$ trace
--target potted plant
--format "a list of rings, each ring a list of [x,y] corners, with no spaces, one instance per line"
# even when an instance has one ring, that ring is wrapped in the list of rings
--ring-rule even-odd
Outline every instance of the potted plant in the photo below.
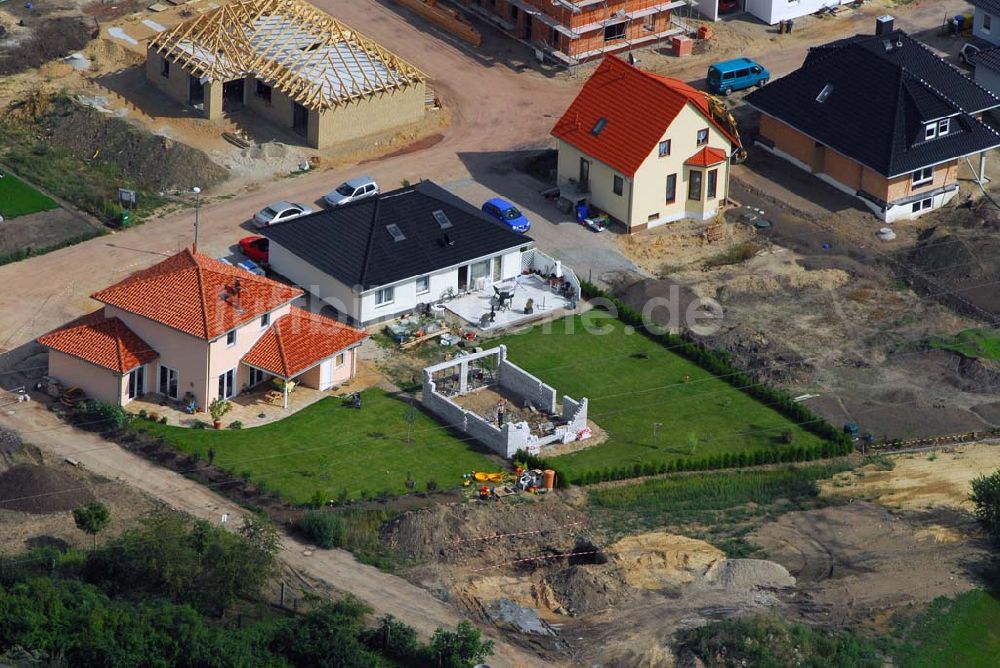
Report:
[[[226,399],[220,398],[216,398],[209,406],[209,411],[213,421],[215,429],[222,429],[222,417],[228,413],[232,408],[232,403]]]

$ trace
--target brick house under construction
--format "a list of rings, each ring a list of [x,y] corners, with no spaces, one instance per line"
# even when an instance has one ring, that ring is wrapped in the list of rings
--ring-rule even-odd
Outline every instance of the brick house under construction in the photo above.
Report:
[[[200,111],[207,119],[219,119],[229,110],[244,109],[302,136],[315,149],[381,132],[421,120],[425,109],[425,76],[409,63],[302,0],[242,0],[214,9],[157,34],[148,43],[146,67],[146,79],[169,96]]]
[[[662,39],[683,33],[683,28],[674,25],[671,20],[671,11],[689,4],[685,0],[461,0],[469,10],[496,24],[519,39],[527,42],[563,64],[573,65],[608,53],[650,45]]]

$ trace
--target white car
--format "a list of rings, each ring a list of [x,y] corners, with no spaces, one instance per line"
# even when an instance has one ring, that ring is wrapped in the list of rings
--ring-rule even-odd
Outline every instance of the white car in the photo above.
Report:
[[[329,193],[323,196],[324,202],[332,208],[370,197],[377,196],[380,192],[379,186],[372,177],[360,177],[346,181]]]
[[[253,218],[253,222],[258,228],[262,228],[281,223],[314,213],[314,210],[303,204],[281,201],[270,205],[255,214]]]
[[[265,270],[252,260],[248,259],[241,260],[235,265],[233,263],[228,257],[220,257],[218,260],[231,266],[235,266],[255,275],[260,276],[266,276]]]

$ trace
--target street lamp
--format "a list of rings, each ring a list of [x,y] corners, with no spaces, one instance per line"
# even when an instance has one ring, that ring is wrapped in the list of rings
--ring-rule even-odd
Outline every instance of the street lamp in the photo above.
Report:
[[[192,192],[195,196],[196,200],[195,211],[194,234],[194,243],[193,248],[196,253],[197,251],[198,240],[199,232],[199,221],[200,199],[201,188],[196,186],[192,188]]]

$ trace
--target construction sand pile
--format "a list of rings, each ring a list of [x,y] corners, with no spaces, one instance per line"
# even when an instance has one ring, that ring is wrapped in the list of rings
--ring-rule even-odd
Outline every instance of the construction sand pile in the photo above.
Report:
[[[723,552],[704,541],[662,532],[654,532],[624,538],[608,548],[613,563],[620,567],[629,586],[641,589],[659,589],[689,583],[704,576],[711,566],[726,557]]]

